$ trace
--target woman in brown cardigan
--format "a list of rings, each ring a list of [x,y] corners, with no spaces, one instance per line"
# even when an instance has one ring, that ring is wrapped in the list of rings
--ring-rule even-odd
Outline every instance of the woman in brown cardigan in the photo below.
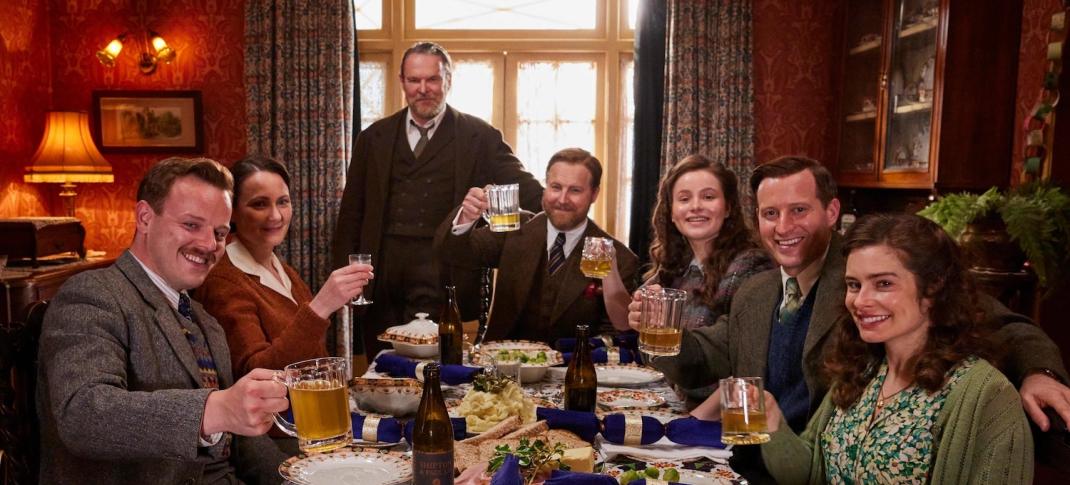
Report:
[[[232,228],[235,236],[227,247],[225,255],[213,269],[194,297],[220,322],[226,333],[236,379],[255,368],[281,369],[288,364],[307,359],[326,356],[325,336],[331,314],[359,294],[372,276],[371,265],[349,265],[335,270],[314,297],[294,269],[280,260],[273,251],[286,237],[292,215],[288,173],[282,164],[270,158],[251,156],[238,161],[231,169],[234,179]]]

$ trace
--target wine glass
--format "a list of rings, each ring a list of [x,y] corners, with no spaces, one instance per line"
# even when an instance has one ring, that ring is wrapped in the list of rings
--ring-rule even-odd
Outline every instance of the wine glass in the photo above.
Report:
[[[364,264],[371,265],[372,261],[371,254],[362,254],[349,254],[348,259],[350,264]],[[360,306],[372,304],[373,301],[365,299],[363,290],[361,295],[350,302],[351,305],[360,305]]]

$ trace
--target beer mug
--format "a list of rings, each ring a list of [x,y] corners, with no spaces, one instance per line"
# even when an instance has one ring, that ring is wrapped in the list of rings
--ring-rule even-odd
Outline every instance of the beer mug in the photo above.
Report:
[[[347,387],[348,366],[345,359],[340,356],[307,360],[291,364],[275,374],[274,379],[288,388],[294,423],[290,423],[276,413],[274,417],[275,424],[285,433],[298,438],[299,448],[306,453],[326,452],[346,446],[352,442],[352,434]]]
[[[490,230],[494,232],[506,232],[520,229],[519,194],[519,184],[507,184],[505,185],[489,185],[485,190],[488,200],[488,210],[482,215],[489,224]]]
[[[642,289],[640,295],[641,301],[639,337],[638,347],[641,352],[654,356],[676,356],[680,351],[682,332],[681,325],[683,309],[687,298],[687,291],[669,288],[652,288],[648,287]]]
[[[739,445],[748,445],[765,443],[770,440],[767,426],[762,378],[758,377],[731,377],[720,380],[718,392],[721,396],[722,442],[726,444]]]
[[[612,239],[599,237],[585,237],[580,267],[585,277],[601,279],[609,275],[611,269],[612,261],[615,256],[615,247]]]

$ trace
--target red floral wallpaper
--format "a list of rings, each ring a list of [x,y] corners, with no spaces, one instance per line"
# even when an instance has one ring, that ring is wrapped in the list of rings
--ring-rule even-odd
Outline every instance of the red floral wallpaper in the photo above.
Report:
[[[1023,150],[1024,134],[1021,128],[1026,117],[1038,100],[1046,66],[1047,39],[1052,14],[1059,12],[1062,8],[1062,0],[1024,0],[1022,35],[1020,47],[1018,74],[1018,93],[1016,105],[1015,127],[1017,131],[1014,140],[1014,152],[1012,165],[1011,184],[1017,184],[1023,164]],[[1064,67],[1064,75],[1070,71]],[[1065,60],[1063,65],[1070,65]]]
[[[4,79],[23,92],[45,85],[44,93],[31,100],[14,94],[15,103],[8,103],[6,94],[1,99],[4,114],[0,120],[13,118],[7,113],[20,113],[31,122],[16,122],[18,144],[30,146],[17,152],[26,154],[6,160],[0,175],[5,195],[0,201],[0,216],[43,215],[59,208],[55,187],[36,187],[21,182],[21,174],[43,131],[43,111],[48,107],[59,110],[89,110],[93,90],[202,90],[204,116],[205,156],[227,162],[245,155],[245,111],[243,69],[244,2],[240,0],[177,0],[165,2],[135,2],[119,0],[38,0],[26,8],[39,16],[11,15],[4,23],[3,30],[31,30],[36,41],[32,48],[40,51],[11,57],[16,64],[10,71],[4,59]],[[78,187],[77,214],[87,229],[86,247],[116,253],[127,246],[133,235],[132,205],[138,181],[148,166],[169,154],[105,154],[115,173],[114,184],[83,184]],[[178,55],[173,64],[161,65],[153,75],[140,74],[134,59],[140,50],[129,41],[112,69],[98,63],[93,53],[120,32],[139,30],[138,4],[148,4],[144,22],[176,48]],[[17,1],[0,0],[0,11],[10,12],[7,5]],[[51,78],[51,100],[47,86]],[[25,19],[30,25],[17,25]]]
[[[758,164],[786,154],[806,155],[821,161],[829,161],[834,154],[836,125],[834,121],[838,91],[839,59],[843,1],[815,0],[755,0],[753,7],[753,46],[755,117],[755,158]]]

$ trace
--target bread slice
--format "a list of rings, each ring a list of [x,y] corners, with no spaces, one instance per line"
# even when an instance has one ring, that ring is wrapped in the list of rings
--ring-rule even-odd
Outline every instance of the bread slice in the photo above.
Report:
[[[480,460],[480,450],[478,446],[462,442],[455,443],[454,448],[454,462],[455,468],[458,472],[462,472],[471,467],[483,463],[485,468],[485,461]]]
[[[478,445],[484,441],[496,439],[500,438],[516,430],[522,423],[520,416],[510,416],[480,434],[461,441],[461,443],[465,443],[473,445]]]
[[[546,420],[540,420],[520,428],[504,436],[503,439],[516,439],[528,437],[528,438],[537,436],[549,431],[549,426]]]
[[[548,442],[548,444],[552,445],[560,442],[564,444],[566,449],[588,447],[592,444],[586,441],[585,441],[576,434],[566,430],[560,429],[554,429],[546,432],[543,439]]]
[[[502,445],[507,445],[510,449],[515,451],[519,446],[520,442],[520,438],[512,439],[507,439],[503,438],[487,441],[486,441],[478,445],[479,457],[483,461],[488,461],[494,457],[496,448]]]

